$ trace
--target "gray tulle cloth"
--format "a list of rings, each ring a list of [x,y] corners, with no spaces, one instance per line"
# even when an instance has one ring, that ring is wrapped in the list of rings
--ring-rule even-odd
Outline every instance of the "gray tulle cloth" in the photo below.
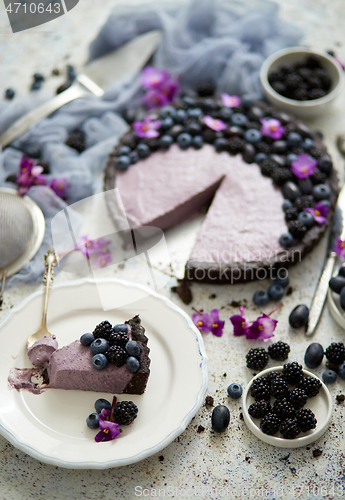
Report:
[[[265,58],[278,49],[298,43],[301,36],[300,30],[278,19],[278,7],[275,3],[264,0],[246,1],[196,0],[182,5],[168,5],[161,7],[158,2],[142,4],[134,8],[129,6],[116,7],[90,47],[90,60],[96,58],[137,36],[153,29],[161,29],[164,35],[162,43],[150,64],[160,68],[167,68],[173,75],[178,75],[183,88],[195,88],[198,82],[212,78],[217,82],[217,91],[240,95],[247,93],[260,98],[259,69]],[[5,181],[9,175],[18,173],[20,161],[23,154],[48,162],[50,167],[49,178],[64,177],[70,182],[66,201],[68,205],[93,194],[108,155],[128,126],[119,114],[129,105],[134,106],[140,103],[141,93],[139,75],[131,73],[130,78],[114,83],[106,92],[103,98],[94,97],[82,98],[68,104],[35,126],[0,153],[0,186],[15,186]],[[67,205],[47,187],[35,185],[27,193],[42,207],[46,220],[46,232],[43,244],[37,256],[17,274],[7,281],[11,284],[40,281],[43,272],[42,255],[52,243],[50,225],[52,217]],[[47,98],[42,91],[11,102],[5,101],[0,102],[0,134],[8,128],[15,120]],[[81,127],[86,135],[87,149],[81,154],[65,145],[68,133]]]

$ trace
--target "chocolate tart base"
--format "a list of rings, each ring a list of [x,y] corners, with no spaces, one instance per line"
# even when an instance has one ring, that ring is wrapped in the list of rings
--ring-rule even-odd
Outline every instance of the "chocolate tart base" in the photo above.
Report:
[[[149,354],[150,350],[147,346],[148,339],[145,335],[145,330],[141,323],[139,316],[137,315],[130,320],[125,322],[127,325],[128,323],[131,328],[132,339],[140,343],[142,349],[139,357],[140,367],[138,372],[134,373],[132,378],[125,388],[123,392],[125,394],[134,394],[139,395],[143,394],[146,388],[147,383],[150,372],[149,365],[150,367],[150,361]]]

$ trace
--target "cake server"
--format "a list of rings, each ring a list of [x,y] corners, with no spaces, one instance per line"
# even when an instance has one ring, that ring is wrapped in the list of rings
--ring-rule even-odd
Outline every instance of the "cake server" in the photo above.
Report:
[[[0,144],[3,148],[25,132],[32,126],[48,116],[62,106],[75,99],[92,94],[101,97],[108,86],[128,74],[134,73],[142,68],[156,50],[161,40],[161,32],[157,30],[139,36],[108,54],[93,61],[85,66],[82,74],[79,74],[71,87],[49,100],[45,103],[28,113],[15,122],[9,129],[0,136]]]

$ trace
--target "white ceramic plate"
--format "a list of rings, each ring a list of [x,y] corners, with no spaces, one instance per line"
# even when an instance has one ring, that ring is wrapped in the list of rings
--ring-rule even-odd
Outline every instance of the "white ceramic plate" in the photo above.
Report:
[[[28,336],[38,328],[41,319],[42,293],[37,291],[9,313],[0,325],[0,340],[2,347],[0,371],[0,433],[15,446],[39,460],[62,467],[101,469],[126,465],[139,461],[161,450],[182,433],[203,402],[207,386],[206,354],[201,336],[188,315],[167,299],[139,285],[119,280],[81,280],[53,286],[48,316],[48,329],[56,335],[60,346],[68,344],[106,318],[113,324],[122,322],[139,313],[149,339],[151,372],[145,394],[141,396],[121,395],[118,400],[133,400],[139,408],[138,416],[131,426],[122,426],[123,431],[119,437],[110,442],[96,443],[94,438],[97,431],[88,429],[85,422],[88,415],[94,411],[94,403],[100,396],[112,400],[112,394],[79,391],[47,390],[40,395],[8,388],[7,378],[11,367],[30,367],[25,346]],[[102,296],[127,298],[129,306],[104,311]]]
[[[304,375],[308,377],[313,377],[319,379],[322,384],[322,386],[318,395],[308,399],[305,408],[311,409],[315,415],[317,422],[316,428],[306,433],[300,433],[296,439],[285,439],[281,437],[268,435],[262,432],[259,426],[261,419],[255,419],[250,416],[248,412],[248,408],[255,400],[250,394],[251,386],[254,380],[267,374],[272,371],[282,372],[283,366],[278,366],[264,370],[252,379],[245,389],[243,397],[243,413],[245,422],[254,435],[266,443],[275,446],[285,448],[295,448],[308,445],[317,440],[328,428],[332,412],[332,401],[331,396],[325,384],[316,376],[307,370],[303,370]]]
[[[345,311],[341,308],[340,303],[340,295],[335,293],[329,288],[328,287],[328,292],[327,296],[328,300],[328,306],[331,313],[336,322],[343,328],[345,328]],[[333,277],[338,276],[339,266],[335,266],[333,274]]]

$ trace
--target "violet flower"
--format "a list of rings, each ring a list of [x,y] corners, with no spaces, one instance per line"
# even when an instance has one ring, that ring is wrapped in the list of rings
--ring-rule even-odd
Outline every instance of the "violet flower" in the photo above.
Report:
[[[211,326],[210,317],[207,313],[203,313],[202,311],[198,312],[197,312],[192,315],[192,319],[197,328],[202,332],[205,333],[209,332],[211,330]]]
[[[239,336],[246,335],[248,329],[250,325],[250,323],[248,319],[247,319],[245,315],[245,311],[243,307],[239,307],[240,313],[242,314],[238,315],[234,315],[230,317],[230,321],[231,321],[234,327],[234,334],[235,336]]]
[[[155,68],[151,66],[148,66],[143,69],[141,73],[141,77],[140,81],[142,86],[148,89],[154,89],[159,87],[165,82],[169,79],[169,72],[165,70],[160,70]]]
[[[50,182],[49,186],[55,193],[58,196],[62,199],[66,198],[67,191],[71,186],[71,185],[67,180],[66,178],[57,178],[59,179],[54,179]]]
[[[315,221],[320,225],[324,224],[326,222],[328,213],[329,211],[329,207],[324,204],[325,203],[320,202],[316,204],[315,208],[305,208],[304,211],[311,213],[313,216]]]
[[[79,239],[76,246],[76,250],[80,250],[88,259],[95,248],[96,244],[94,240],[90,239],[88,235],[84,235],[79,238]]]
[[[284,126],[283,128],[279,120],[272,118],[268,118],[270,119],[260,119],[262,126],[260,130],[260,132],[263,136],[267,136],[273,138],[274,140],[278,140],[282,138],[285,132]]]
[[[104,254],[99,256],[96,261],[96,266],[99,267],[103,268],[104,267],[108,264],[112,262],[111,254],[108,252]]]
[[[291,162],[291,169],[294,175],[300,179],[306,178],[313,174],[317,165],[317,160],[313,158],[307,154],[299,154],[297,159]]]
[[[103,409],[102,410],[99,416],[99,426],[100,430],[95,437],[95,442],[102,442],[109,441],[115,439],[121,432],[121,428],[120,430],[118,424],[109,420],[108,420],[112,411]]]
[[[239,106],[241,104],[241,100],[239,96],[234,95],[230,96],[230,95],[226,93],[222,93],[221,96],[223,106],[228,107],[230,108]]]
[[[215,119],[208,115],[205,115],[204,118],[204,122],[207,126],[213,130],[217,131],[221,131],[227,128],[226,124],[221,120],[219,119]]]
[[[146,92],[142,99],[142,101],[146,108],[150,110],[157,107],[161,107],[166,105],[169,103],[169,99],[167,95],[162,92],[158,89],[153,89]]]
[[[274,336],[274,331],[277,324],[277,320],[271,319],[268,315],[264,314],[262,316],[257,318],[257,320],[252,323],[248,329],[246,333],[247,339],[267,339]]]
[[[139,122],[137,121],[133,123],[134,131],[137,136],[143,138],[154,138],[159,136],[159,134],[157,130],[159,129],[161,125],[161,121],[159,120],[153,120],[151,116],[146,116],[143,122]]]
[[[333,250],[340,258],[345,259],[345,241],[341,240],[341,239],[339,236],[336,241],[336,244]]]
[[[225,322],[220,319],[219,316],[219,310],[217,309],[212,309],[209,315],[210,321],[210,330],[212,334],[218,337],[222,336]]]
[[[111,241],[106,239],[102,237],[99,238],[94,241],[94,243],[93,252],[98,255],[103,255],[107,253],[109,253],[108,246],[109,245],[111,244]]]
[[[16,180],[18,187],[18,191],[20,195],[24,195],[28,191],[31,186],[36,185],[45,185],[46,181],[45,176],[41,175],[43,171],[43,167],[36,165],[33,159],[23,156],[20,165],[20,170]]]

